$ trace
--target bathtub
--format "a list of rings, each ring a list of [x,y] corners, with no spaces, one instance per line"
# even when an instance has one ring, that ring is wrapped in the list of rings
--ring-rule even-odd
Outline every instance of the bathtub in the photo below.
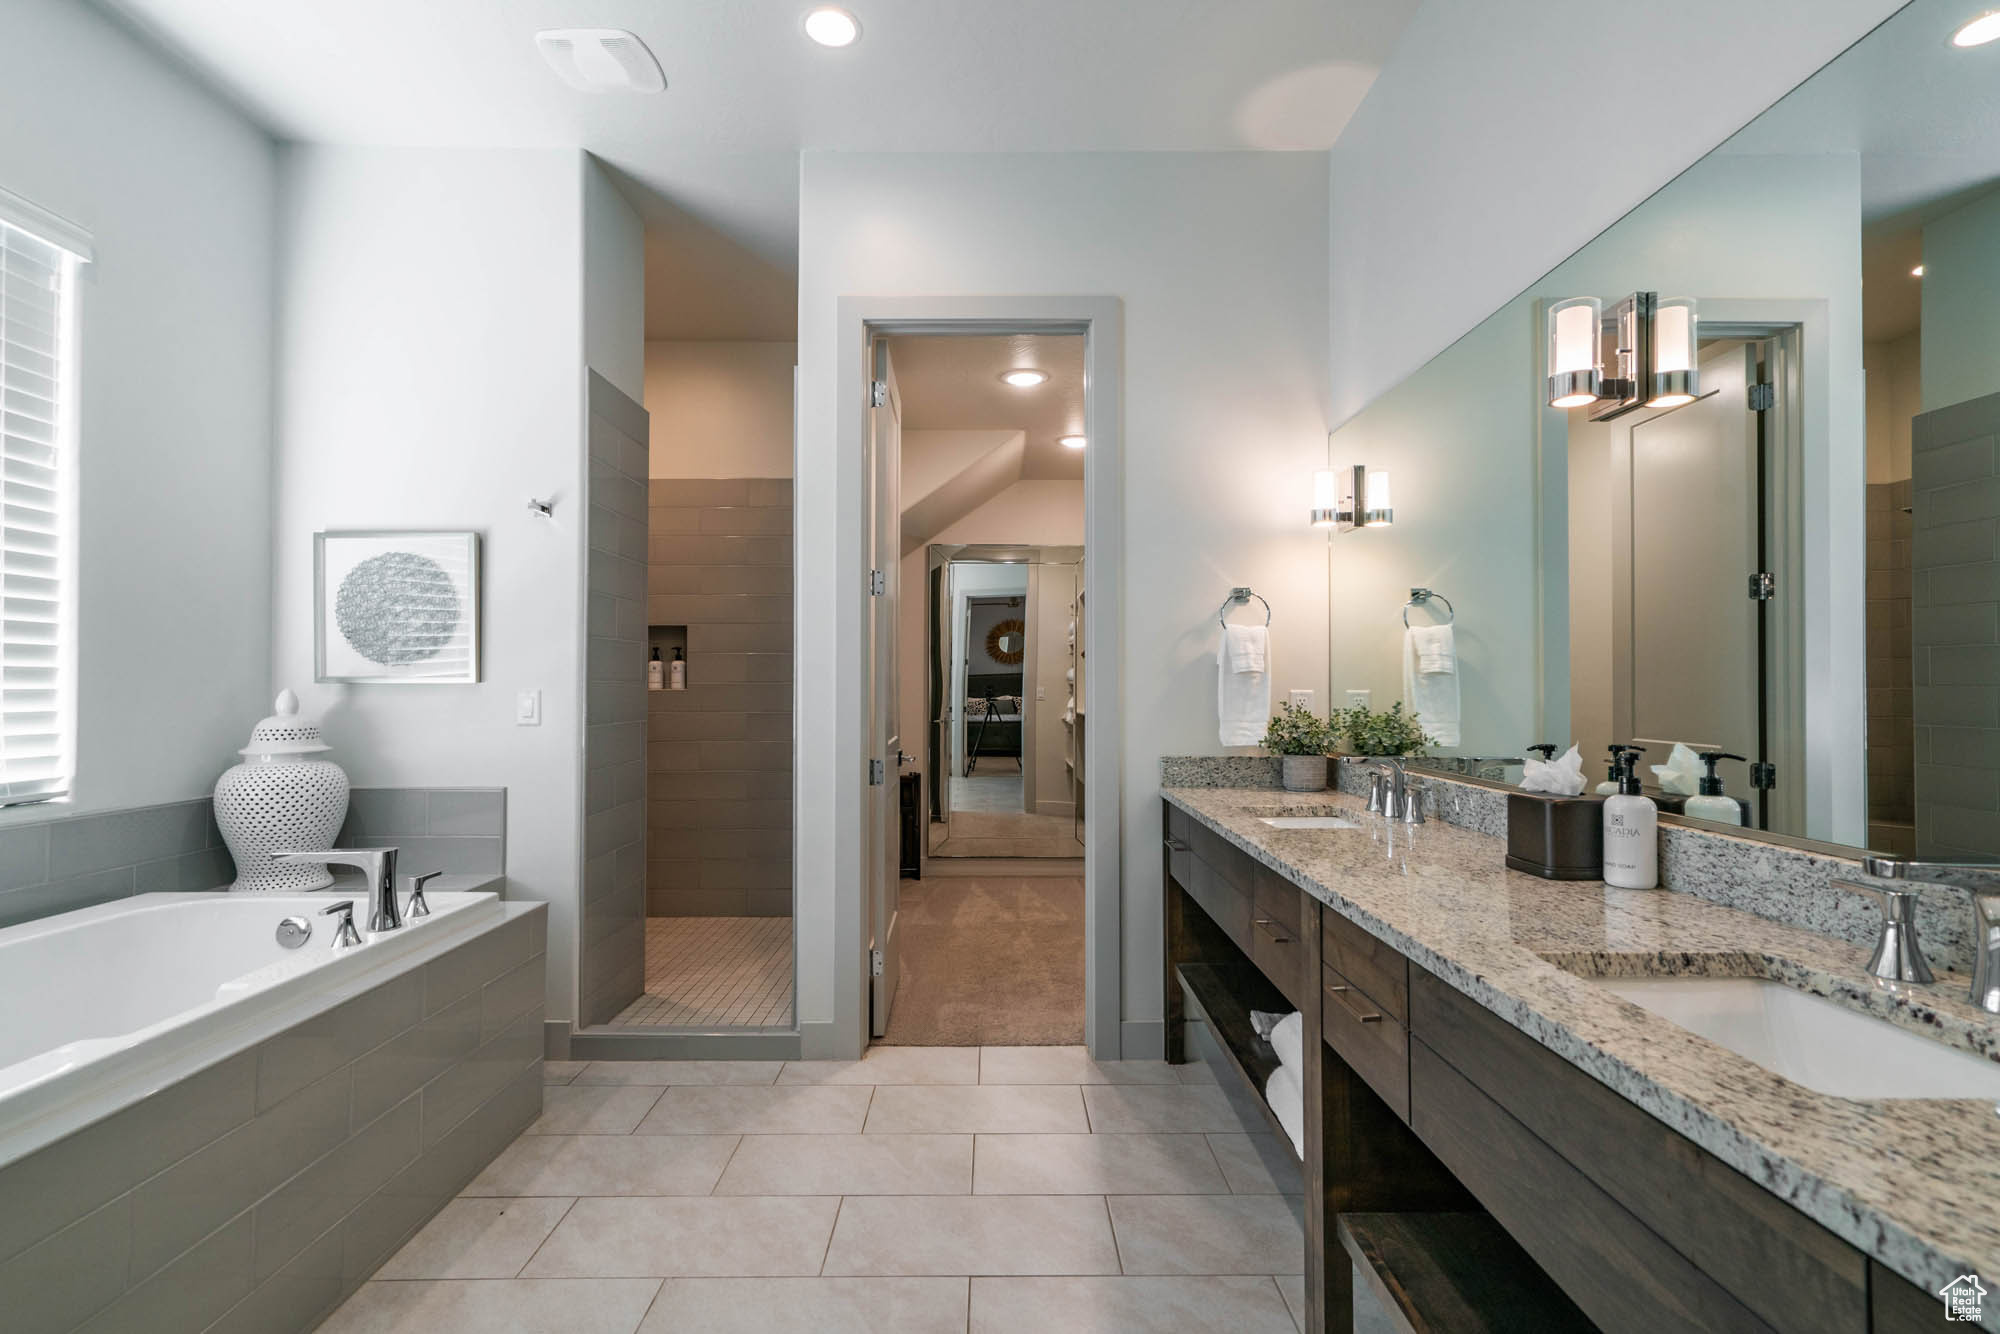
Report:
[[[117,1110],[442,953],[501,919],[504,909],[496,892],[429,891],[432,915],[339,952],[332,949],[333,920],[319,912],[346,897],[355,900],[357,923],[365,921],[366,894],[338,889],[307,894],[148,893],[0,930],[0,1163],[5,1165]],[[312,935],[300,948],[286,949],[275,938],[280,921],[295,915],[311,922]],[[490,882],[491,877],[462,876],[463,884]]]

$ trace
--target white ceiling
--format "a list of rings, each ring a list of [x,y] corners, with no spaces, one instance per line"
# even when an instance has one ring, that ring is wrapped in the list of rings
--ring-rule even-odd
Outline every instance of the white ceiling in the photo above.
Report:
[[[1312,149],[1330,146],[1365,93],[1418,0],[849,0],[864,29],[854,47],[832,51],[805,40],[799,25],[812,0],[101,0],[288,140],[370,145],[586,148],[613,166],[649,222],[652,337],[790,337],[797,217],[797,154],[802,151],[1014,151]],[[543,62],[532,39],[539,28],[604,25],[636,31],[660,60],[669,88],[654,96],[588,94],[568,88]]]
[[[888,343],[902,402],[902,423],[906,430],[1018,430],[1025,433],[1025,451],[1020,477],[1025,480],[1082,480],[1085,454],[1056,443],[1062,434],[1084,434],[1084,338],[1078,335],[940,335],[893,337]],[[1000,382],[1001,372],[1022,366],[1047,370],[1052,378],[1040,386],[1022,390]]]

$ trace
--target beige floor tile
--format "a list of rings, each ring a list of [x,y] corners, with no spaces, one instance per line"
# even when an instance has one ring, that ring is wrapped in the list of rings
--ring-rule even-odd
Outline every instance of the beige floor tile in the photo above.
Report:
[[[1127,1274],[1286,1274],[1303,1272],[1303,1229],[1287,1197],[1268,1195],[1187,1195],[1179,1196],[1111,1196],[1108,1201],[1124,1270]]]
[[[382,1281],[364,1283],[320,1328],[323,1334],[554,1334],[632,1334],[659,1289],[658,1280],[647,1278],[620,1282],[523,1280],[418,1282]]]
[[[716,1195],[917,1195],[969,1193],[973,1176],[973,1137],[969,1135],[747,1135],[714,1190]]]
[[[1213,1085],[1217,1083],[1213,1069],[1204,1061],[1196,1059],[1188,1063],[1171,1067],[1175,1074],[1178,1083],[1191,1085]]]
[[[543,1115],[525,1132],[531,1134],[628,1134],[636,1127],[664,1091],[658,1086],[592,1085],[572,1085],[545,1088]]]
[[[976,1085],[927,1087],[897,1086],[878,1088],[865,1126],[869,1133],[1086,1133],[1089,1129],[1080,1092],[1075,1086],[1035,1085]]]
[[[1176,1084],[1173,1068],[1163,1061],[1093,1061],[1086,1047],[1072,1046],[988,1047],[980,1048],[980,1083],[994,1084]]]
[[[1229,1187],[1203,1135],[1123,1134],[1090,1135],[992,1134],[977,1137],[973,1191],[979,1194],[1138,1194],[1227,1193]]]
[[[711,1191],[735,1149],[737,1136],[574,1136],[524,1135],[503,1151],[462,1193],[470,1197],[527,1196],[703,1195]]]
[[[579,1200],[527,1266],[527,1275],[540,1277],[817,1276],[841,1201],[831,1197],[784,1197],[776,1198],[608,1198]]]
[[[777,1081],[780,1085],[807,1084],[896,1085],[966,1085],[980,1083],[979,1048],[967,1047],[901,1047],[873,1046],[860,1061],[811,1061],[787,1063]]]
[[[1294,1334],[1294,1323],[1279,1292],[1269,1277],[1150,1277],[1022,1278],[976,1277],[971,1280],[971,1334],[1016,1334],[1024,1330],[1045,1334]]]
[[[1303,1275],[1277,1275],[1275,1280],[1297,1329],[1302,1332],[1305,1324],[1305,1299]]]
[[[1090,1129],[1097,1133],[1156,1132],[1160,1133],[1241,1132],[1244,1127],[1217,1086],[1087,1086],[1081,1091],[1089,1114]]]
[[[576,1085],[607,1084],[645,1085],[768,1085],[774,1083],[783,1064],[778,1061],[661,1061],[593,1061],[570,1082]]]
[[[865,1087],[760,1087],[708,1086],[669,1088],[637,1128],[638,1136],[667,1136],[689,1134],[826,1134],[857,1133],[862,1130],[873,1090]]]
[[[1207,1138],[1231,1190],[1240,1194],[1279,1194],[1298,1195],[1304,1193],[1303,1166],[1294,1154],[1289,1141],[1272,1134],[1212,1134]]]
[[[568,1197],[533,1198],[453,1199],[373,1276],[382,1279],[498,1279],[515,1277],[574,1202]]]
[[[962,1334],[966,1327],[967,1280],[960,1278],[815,1278],[767,1279],[667,1279],[639,1334],[868,1334]]]
[[[549,1085],[564,1085],[569,1083],[590,1063],[581,1061],[544,1061],[544,1084]]]
[[[930,1197],[857,1197],[844,1200],[824,1271],[828,1275],[1115,1274],[1119,1269],[1118,1255],[1100,1196],[934,1196]]]

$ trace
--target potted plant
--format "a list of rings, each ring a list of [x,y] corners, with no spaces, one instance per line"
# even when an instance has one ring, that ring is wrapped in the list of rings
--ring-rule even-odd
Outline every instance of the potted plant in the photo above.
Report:
[[[1402,701],[1397,701],[1387,711],[1377,712],[1363,704],[1335,712],[1330,720],[1330,730],[1345,737],[1351,754],[1368,758],[1420,755],[1431,741],[1414,715],[1406,713]]]
[[[1328,755],[1335,739],[1334,728],[1306,707],[1287,701],[1269,721],[1263,743],[1264,749],[1281,757],[1283,788],[1289,791],[1320,791],[1327,787]]]

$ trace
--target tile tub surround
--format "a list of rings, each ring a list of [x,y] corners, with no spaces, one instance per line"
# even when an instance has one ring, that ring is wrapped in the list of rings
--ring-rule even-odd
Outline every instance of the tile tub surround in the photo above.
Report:
[[[685,691],[647,691],[647,911],[654,916],[790,916],[792,912],[793,484],[788,478],[652,478],[648,486],[647,618],[651,625],[685,627],[688,664]]]
[[[310,1329],[476,1175],[542,1110],[541,1033],[546,906],[511,903],[492,926],[399,975],[0,1169],[0,1309],[9,1332],[130,1329],[261,1334]]]
[[[1498,840],[1438,820],[1411,831],[1367,818],[1364,830],[1338,833],[1270,829],[1256,819],[1277,804],[1269,791],[1186,788],[1164,790],[1164,798],[1503,1019],[1897,1273],[1933,1292],[1963,1272],[2000,1273],[2000,1120],[1983,1101],[1852,1102],[1804,1090],[1550,963],[1548,955],[1608,972],[1638,969],[1774,976],[1988,1056],[2000,1056],[2000,1023],[1965,1003],[1962,977],[1893,994],[1864,975],[1865,954],[1841,942],[1682,893],[1614,890],[1593,882],[1556,882],[1506,870]],[[1284,794],[1283,806],[1362,814],[1353,796]]]

